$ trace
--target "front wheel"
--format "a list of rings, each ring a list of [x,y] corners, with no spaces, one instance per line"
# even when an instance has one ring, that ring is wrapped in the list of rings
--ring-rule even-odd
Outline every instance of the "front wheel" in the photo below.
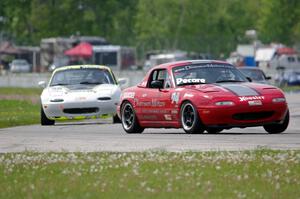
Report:
[[[287,128],[289,123],[289,110],[288,110],[284,119],[282,123],[276,124],[272,124],[263,126],[266,131],[270,134],[276,134],[284,132]]]
[[[193,105],[189,102],[185,102],[181,107],[181,123],[183,128],[185,132],[190,134],[203,133],[205,129],[204,126],[201,121],[197,111]]]
[[[127,102],[122,106],[121,113],[121,120],[123,128],[127,133],[142,133],[144,129],[140,126],[138,121],[134,110],[132,106],[129,102]]]
[[[40,110],[41,116],[41,124],[42,126],[49,125],[54,125],[55,124],[55,120],[51,120],[47,118],[42,107],[41,108],[41,112]]]

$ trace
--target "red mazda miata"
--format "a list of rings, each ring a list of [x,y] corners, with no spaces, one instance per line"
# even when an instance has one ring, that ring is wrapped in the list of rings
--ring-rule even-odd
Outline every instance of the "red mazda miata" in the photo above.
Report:
[[[186,133],[202,133],[206,131],[209,133],[218,133],[225,129],[236,127],[245,128],[243,127],[262,126],[269,133],[281,133],[287,129],[289,121],[289,112],[286,100],[283,92],[279,89],[273,86],[264,84],[252,83],[250,78],[246,77],[232,65],[226,62],[211,60],[194,60],[190,61],[182,61],[163,64],[155,67],[150,70],[141,83],[136,86],[125,89],[122,93],[120,102],[118,108],[118,114],[121,119],[124,130],[128,133],[141,133],[146,128],[183,128]]]

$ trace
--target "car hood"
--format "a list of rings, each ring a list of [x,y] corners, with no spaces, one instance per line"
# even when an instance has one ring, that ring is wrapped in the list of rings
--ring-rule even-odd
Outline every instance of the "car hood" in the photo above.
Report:
[[[100,85],[77,85],[59,86],[55,86],[46,88],[43,93],[48,96],[53,97],[57,97],[61,96],[78,94],[83,93],[99,93],[107,95],[112,95],[115,91],[119,90],[118,85],[108,84],[102,84]]]
[[[222,93],[223,97],[224,95],[233,96],[231,95],[240,96],[249,96],[264,95],[269,94],[282,93],[279,89],[273,86],[264,84],[246,82],[244,83],[223,83],[195,85],[186,86],[186,89],[187,88],[199,91],[205,93],[213,95],[219,95]]]

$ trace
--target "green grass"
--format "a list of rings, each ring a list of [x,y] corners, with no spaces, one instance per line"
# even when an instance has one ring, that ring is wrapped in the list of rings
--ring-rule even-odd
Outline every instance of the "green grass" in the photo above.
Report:
[[[190,152],[182,153],[160,152],[126,153],[111,153],[107,152],[95,153],[35,153],[31,152],[0,154],[0,198],[8,199],[13,198],[300,198],[300,151],[282,151],[258,150],[256,151],[234,152]]]
[[[35,95],[37,96],[41,94],[42,90],[42,88],[27,88],[11,87],[0,87],[0,95],[23,95],[27,96],[31,95]]]
[[[284,87],[279,87],[285,92],[291,92],[296,91],[300,91],[300,86],[282,86]]]
[[[13,126],[26,125],[39,123],[40,119],[40,105],[38,104],[33,104],[32,102],[20,100],[0,100],[0,128],[10,127]]]

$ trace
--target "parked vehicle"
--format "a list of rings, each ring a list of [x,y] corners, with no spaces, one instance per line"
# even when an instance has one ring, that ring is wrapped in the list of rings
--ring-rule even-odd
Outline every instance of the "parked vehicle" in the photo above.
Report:
[[[111,68],[115,70],[134,69],[136,68],[136,52],[135,48],[131,47],[120,46],[110,45],[103,45],[101,46],[93,46],[93,55],[92,62],[96,64],[109,66]]]
[[[257,66],[262,69],[265,73],[272,74],[276,74],[278,69],[283,69],[287,70],[292,69],[296,69],[300,68],[300,55],[297,54],[293,49],[287,48],[277,48],[279,49],[273,48],[261,48],[256,51],[256,55],[255,60],[257,62]]]
[[[296,70],[285,70],[281,72],[276,76],[275,81],[279,86],[285,86],[300,85],[300,69]]]
[[[120,98],[121,90],[110,68],[104,66],[92,65],[79,65],[75,66],[67,66],[59,68],[54,71],[47,87],[45,82],[39,82],[41,86],[45,87],[41,95],[41,125],[54,125],[56,120],[86,119],[93,118],[97,118],[108,115],[112,115],[114,123],[118,122],[119,118],[116,114],[116,109]]]
[[[238,69],[226,62],[220,61],[196,60],[191,61],[181,61],[159,65],[151,69],[139,85],[125,89],[122,93],[120,102],[118,108],[118,113],[121,119],[123,128],[127,133],[142,133],[145,128],[182,128],[187,133],[202,133],[206,130],[209,133],[216,133],[220,132],[224,129],[229,129],[235,127],[241,128],[255,126],[263,126],[268,133],[280,133],[286,130],[289,122],[289,112],[286,100],[283,92],[279,89],[273,86],[254,83],[249,81]]]
[[[16,73],[26,72],[30,72],[31,70],[31,65],[26,61],[28,60],[22,59],[17,59],[13,60],[10,64],[10,71]]]
[[[264,72],[260,69],[257,67],[248,67],[244,66],[246,67],[238,67],[239,70],[246,76],[250,78],[252,78],[250,79],[254,82],[260,83],[267,84],[271,83],[268,81],[272,78],[270,76],[266,76]]]

